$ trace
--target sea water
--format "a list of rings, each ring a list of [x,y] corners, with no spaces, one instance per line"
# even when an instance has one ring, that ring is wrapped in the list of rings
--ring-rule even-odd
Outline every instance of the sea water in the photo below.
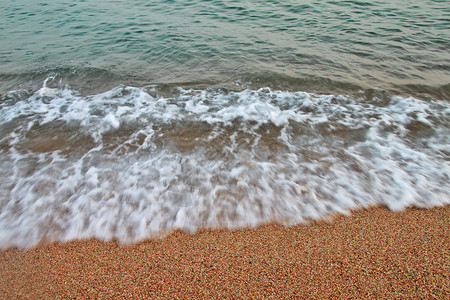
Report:
[[[169,1],[72,1],[68,3],[15,0],[6,2],[0,10],[0,247],[28,247],[44,239],[63,241],[83,238],[116,239],[125,243],[138,241],[177,228],[192,232],[204,227],[245,227],[270,222],[293,225],[377,204],[398,211],[410,206],[430,207],[450,204],[450,51],[450,9],[446,1]]]

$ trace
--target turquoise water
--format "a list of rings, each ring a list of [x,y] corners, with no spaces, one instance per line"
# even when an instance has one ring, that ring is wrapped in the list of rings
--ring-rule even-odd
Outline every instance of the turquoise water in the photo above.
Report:
[[[55,73],[60,74],[63,80],[74,81],[82,89],[103,85],[104,81],[142,86],[148,84],[206,85],[228,86],[239,83],[294,89],[319,89],[327,92],[336,86],[351,89],[379,87],[388,90],[433,93],[448,97],[450,54],[450,7],[448,1],[212,1],[45,1],[18,1],[6,1],[0,12],[0,75],[3,91],[34,79],[42,81],[42,77]]]
[[[0,9],[0,247],[29,247],[43,239],[64,241],[84,238],[117,239],[122,242],[134,242],[177,228],[192,232],[204,227],[245,227],[272,221],[287,225],[299,224],[355,209],[381,205],[396,211],[411,207],[430,207],[450,204],[450,8],[449,1],[199,1],[34,1],[5,1]]]

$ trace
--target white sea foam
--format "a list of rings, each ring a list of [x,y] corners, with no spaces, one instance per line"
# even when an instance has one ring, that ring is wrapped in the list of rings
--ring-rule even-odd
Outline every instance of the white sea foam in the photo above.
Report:
[[[19,100],[11,93],[0,105],[0,246],[30,246],[41,239],[64,240],[92,237],[132,242],[175,228],[193,231],[206,226],[222,226],[231,227],[254,226],[268,221],[295,224],[369,205],[385,205],[395,211],[409,206],[430,207],[450,204],[449,123],[449,104],[444,101],[425,101],[414,98],[393,97],[388,103],[382,105],[358,97],[275,91],[268,89],[227,92],[219,90],[180,90],[171,97],[159,97],[157,87],[145,89],[121,86],[102,94],[82,96],[69,89],[53,89],[45,86],[31,96]]]

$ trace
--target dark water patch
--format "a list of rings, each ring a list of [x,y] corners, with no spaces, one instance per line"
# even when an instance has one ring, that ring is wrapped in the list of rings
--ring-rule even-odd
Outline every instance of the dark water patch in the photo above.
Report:
[[[408,85],[400,86],[399,89],[405,91],[405,93],[408,93],[420,96],[427,99],[433,98],[442,99],[448,101],[450,101],[450,83],[445,85],[435,87],[424,85],[416,84],[418,85]]]
[[[84,95],[95,94],[109,90],[118,85],[130,85],[142,87],[157,85],[162,90],[175,90],[179,87],[199,89],[216,88],[222,88],[235,91],[240,91],[247,88],[256,89],[267,87],[278,90],[293,91],[301,90],[309,92],[346,94],[357,95],[365,91],[369,91],[374,88],[364,84],[364,80],[374,82],[376,77],[371,76],[370,72],[360,75],[358,82],[349,82],[345,76],[321,77],[306,75],[299,76],[283,72],[281,65],[279,72],[253,72],[248,68],[237,68],[228,72],[208,73],[193,77],[188,74],[184,76],[174,76],[174,74],[156,74],[152,72],[136,74],[124,72],[120,74],[105,69],[88,67],[84,68],[75,67],[43,69],[27,73],[0,74],[0,94],[2,101],[6,101],[8,93],[13,90],[23,90],[23,93],[36,91],[42,87],[42,83],[46,81],[49,87],[62,89],[69,87]],[[386,88],[376,87],[392,95],[415,95],[422,98],[430,98],[446,100],[450,99],[449,84],[434,86],[421,83],[413,84],[398,84],[394,82]],[[282,59],[290,59],[292,64],[304,63],[315,64],[321,60],[319,56],[302,54],[293,52],[291,56]],[[437,69],[448,72],[448,65],[432,66],[425,65],[422,72],[432,72]],[[368,63],[365,68],[375,71],[382,71],[387,64],[381,61],[376,67]],[[392,77],[410,79],[399,70],[392,70]],[[207,44],[198,44],[193,47],[199,51],[207,51]],[[424,82],[423,73],[417,73],[412,78],[417,78],[417,82]],[[342,72],[351,72],[351,66],[338,66]],[[362,52],[360,56],[370,60],[372,58],[371,54]],[[189,57],[180,55],[180,62]],[[215,53],[211,52],[210,56],[215,57]],[[270,59],[266,59],[267,63],[270,63]]]
[[[67,85],[79,91],[83,94],[97,93],[105,91],[110,89],[125,81],[124,76],[102,69],[94,68],[82,68],[68,67],[66,68],[58,68],[44,69],[22,74],[0,74],[0,95],[5,95],[12,90],[24,90],[35,91],[42,87],[42,82],[46,81],[49,86],[64,89]]]

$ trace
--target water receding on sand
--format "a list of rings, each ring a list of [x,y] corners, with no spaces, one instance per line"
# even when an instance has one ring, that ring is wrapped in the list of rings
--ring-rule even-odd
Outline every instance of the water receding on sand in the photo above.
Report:
[[[256,90],[228,91],[221,89],[188,90],[180,88],[169,96],[160,95],[157,87],[140,88],[120,86],[103,93],[81,97],[75,90],[44,87],[31,95],[19,91],[9,93],[2,103],[0,113],[2,137],[0,141],[1,175],[0,190],[2,194],[0,221],[3,239],[2,245],[28,246],[44,238],[59,240],[95,237],[103,239],[116,238],[123,242],[137,241],[174,228],[194,231],[202,227],[231,227],[254,226],[271,220],[285,224],[295,224],[362,207],[381,204],[397,211],[409,206],[428,207],[450,203],[448,180],[449,109],[447,101],[425,101],[411,97],[367,98],[363,92],[360,96],[286,92],[264,88]]]

